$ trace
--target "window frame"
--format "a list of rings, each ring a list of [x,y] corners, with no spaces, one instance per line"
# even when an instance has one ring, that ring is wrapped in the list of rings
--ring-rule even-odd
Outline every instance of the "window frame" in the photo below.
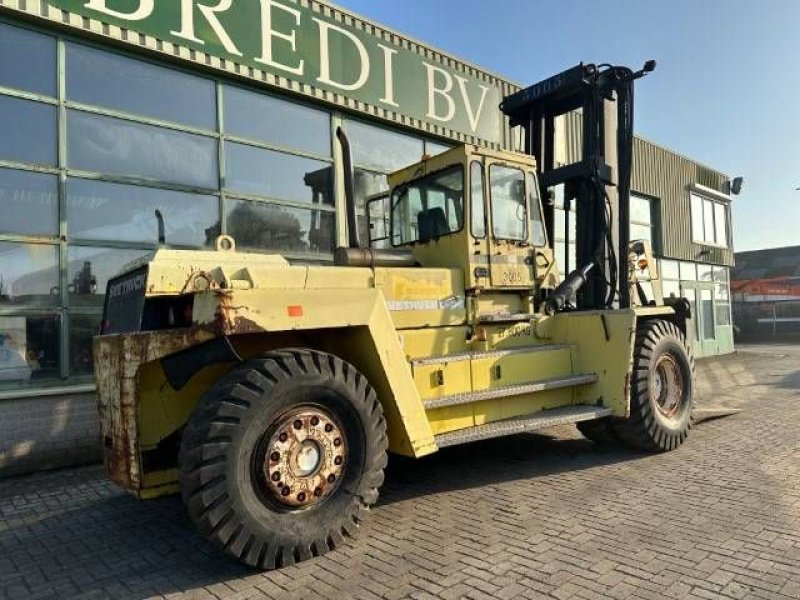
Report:
[[[408,188],[413,182],[431,178],[449,171],[459,170],[461,174],[462,188],[462,200],[461,221],[458,229],[449,231],[445,234],[435,239],[455,235],[465,230],[467,220],[464,208],[466,203],[465,199],[467,192],[467,180],[465,174],[464,163],[455,163],[425,174],[424,176],[414,179],[392,189],[389,197],[390,223],[389,236],[392,247],[398,247],[413,246],[417,244],[426,243],[436,240],[432,239],[423,241],[419,239],[398,244],[394,244],[395,234],[395,225],[394,214],[395,204],[394,197],[397,190],[401,188]]]
[[[649,224],[629,217],[629,233],[630,235],[631,226],[636,225],[650,228],[650,238],[651,250],[656,257],[662,255],[662,238],[660,214],[660,198],[631,190],[629,194],[630,198],[636,197],[636,198],[647,201],[649,205],[650,219]],[[629,215],[632,213],[629,208]]]
[[[470,211],[470,234],[474,239],[485,240],[487,236],[488,223],[487,216],[487,198],[485,166],[481,160],[471,159],[469,169]],[[475,199],[474,192],[475,188],[473,179],[475,175],[476,166],[480,175],[481,205],[481,223],[482,231],[481,235],[475,234]]]
[[[690,193],[690,215],[691,235],[692,243],[707,246],[723,249],[730,249],[730,201],[715,198],[693,189]],[[705,221],[706,203],[711,203],[711,213],[712,222],[710,226],[715,240],[697,239],[694,231],[699,227],[703,232],[704,239],[707,226]],[[724,216],[724,222],[725,244],[721,244],[717,239],[717,205],[721,205]],[[695,199],[699,200],[699,216],[695,204]],[[695,220],[699,217],[699,221]]]
[[[525,169],[518,165],[510,165],[504,162],[493,162],[488,165],[487,187],[489,194],[489,202],[492,240],[501,241],[518,244],[524,244],[531,245],[529,228],[530,212],[527,190],[526,173]],[[494,198],[492,182],[492,169],[495,167],[504,168],[514,170],[518,170],[522,176],[524,195],[524,203],[526,211],[525,217],[522,221],[524,225],[524,233],[522,238],[511,238],[498,236],[496,232],[494,220]]]

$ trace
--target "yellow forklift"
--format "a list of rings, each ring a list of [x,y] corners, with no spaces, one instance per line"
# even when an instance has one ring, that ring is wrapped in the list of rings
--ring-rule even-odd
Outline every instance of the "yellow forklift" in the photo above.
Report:
[[[326,553],[352,534],[378,496],[388,452],[419,458],[446,447],[573,422],[592,441],[616,440],[645,451],[667,451],[682,445],[691,428],[694,390],[688,303],[663,304],[655,264],[646,241],[628,239],[628,208],[631,161],[633,81],[655,67],[651,61],[641,71],[607,65],[580,65],[504,99],[501,109],[524,132],[526,153],[500,152],[467,144],[390,175],[386,248],[367,247],[359,241],[348,138],[341,129],[349,236],[348,246],[336,250],[334,266],[292,265],[281,256],[237,253],[233,238],[219,236],[216,251],[160,250],[128,266],[108,284],[102,331],[93,344],[106,467],[113,481],[143,499],[179,492],[202,535],[230,556],[259,569],[277,568]],[[557,185],[576,204],[577,266],[563,278],[554,256],[554,207],[549,198]],[[554,162],[555,119],[576,110],[583,114],[583,160],[565,167]]]

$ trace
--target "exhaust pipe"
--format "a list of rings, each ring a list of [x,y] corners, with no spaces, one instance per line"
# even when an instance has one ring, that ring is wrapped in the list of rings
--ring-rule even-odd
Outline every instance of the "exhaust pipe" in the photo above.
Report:
[[[164,218],[162,213],[159,209],[155,209],[155,216],[157,220],[158,234],[158,245],[162,247],[165,243],[165,227]]]
[[[343,158],[345,198],[347,216],[348,240],[350,248],[361,248],[360,244],[354,192],[354,171],[352,162],[351,147],[347,136],[342,128],[338,127],[336,133],[338,139],[341,145]]]

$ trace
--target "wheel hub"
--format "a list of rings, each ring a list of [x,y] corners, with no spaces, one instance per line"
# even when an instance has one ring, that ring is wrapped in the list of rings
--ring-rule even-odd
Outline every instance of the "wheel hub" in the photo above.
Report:
[[[655,365],[652,383],[652,393],[659,411],[664,417],[671,418],[678,413],[682,405],[684,393],[680,368],[675,359],[669,354],[661,355]]]
[[[320,408],[303,408],[284,415],[277,423],[267,444],[263,467],[267,490],[271,496],[281,504],[295,508],[312,506],[328,496],[338,485],[344,469],[347,446],[344,433],[334,419]]]

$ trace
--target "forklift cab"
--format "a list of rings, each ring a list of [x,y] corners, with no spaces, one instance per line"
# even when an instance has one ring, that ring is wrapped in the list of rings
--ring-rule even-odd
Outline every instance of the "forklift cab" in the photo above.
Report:
[[[392,248],[410,251],[418,263],[425,267],[463,268],[466,288],[492,290],[519,290],[529,293],[536,283],[550,282],[546,287],[555,287],[558,277],[544,226],[543,213],[535,171],[535,160],[528,156],[467,145],[458,147],[389,175],[391,191],[388,197],[374,199],[371,203],[383,203],[383,210],[369,209],[371,231],[384,231]],[[374,215],[385,214],[389,223],[377,223]],[[371,237],[373,248],[380,239]]]

